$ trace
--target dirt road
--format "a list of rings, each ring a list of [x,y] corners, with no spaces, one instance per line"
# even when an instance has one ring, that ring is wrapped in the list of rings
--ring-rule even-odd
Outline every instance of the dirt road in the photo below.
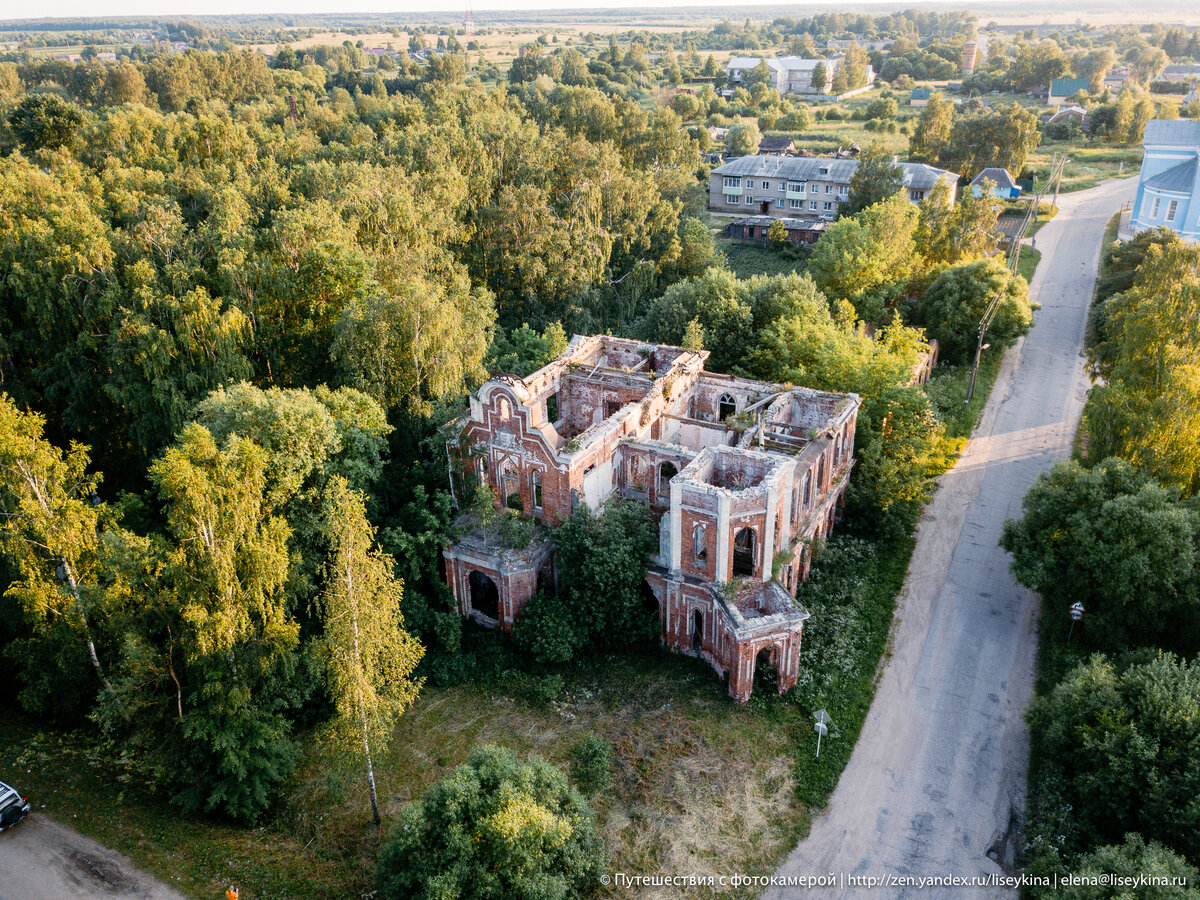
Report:
[[[1110,218],[1133,193],[1135,182],[1113,180],[1087,191],[1061,196],[1059,214],[1036,235],[1043,256],[1032,285],[1034,299],[1042,304],[1034,330],[1008,354],[976,432],[955,468],[945,474],[920,526],[918,540],[893,627],[891,654],[859,741],[829,805],[779,871],[780,875],[836,875],[841,884],[833,889],[771,888],[765,897],[982,898],[1015,896],[1005,887],[852,886],[848,876],[892,877],[989,876],[1003,874],[995,859],[1011,858],[1010,811],[1022,809],[1028,743],[1022,716],[1032,692],[1036,639],[1037,600],[1011,580],[1008,557],[997,545],[1004,519],[1019,514],[1022,495],[1039,473],[1069,454],[1088,384],[1080,352],[1103,232]]]
[[[105,898],[109,900],[185,900],[184,896],[136,869],[128,859],[42,814],[34,813],[16,827],[0,834],[0,896],[6,900],[72,900],[76,898]]]

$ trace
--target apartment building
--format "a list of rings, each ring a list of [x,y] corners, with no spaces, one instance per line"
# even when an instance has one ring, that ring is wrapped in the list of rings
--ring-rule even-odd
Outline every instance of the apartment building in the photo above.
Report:
[[[710,174],[709,210],[749,215],[836,217],[840,204],[848,201],[849,183],[859,164],[856,159],[826,158],[799,158],[756,155],[737,158],[713,169]],[[938,182],[942,180],[950,189],[952,202],[956,195],[958,178],[954,173],[920,163],[896,162],[903,171],[904,186],[911,201],[917,203],[924,199]]]

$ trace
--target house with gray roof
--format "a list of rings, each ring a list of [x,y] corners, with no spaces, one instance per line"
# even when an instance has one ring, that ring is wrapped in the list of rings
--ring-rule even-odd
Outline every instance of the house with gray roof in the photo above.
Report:
[[[710,171],[709,209],[715,212],[782,217],[814,216],[835,219],[840,204],[848,201],[849,183],[859,164],[857,159],[789,157],[754,155],[734,159]],[[902,170],[905,189],[910,200],[916,204],[924,199],[939,181],[948,185],[952,200],[956,193],[958,175],[922,163],[896,162]]]
[[[1001,199],[1015,199],[1020,197],[1021,189],[1011,174],[1004,168],[990,167],[984,169],[969,183],[974,194],[978,196],[983,192],[985,182],[991,182],[991,195]]]
[[[1153,119],[1146,123],[1143,142],[1144,153],[1137,192],[1131,213],[1130,228],[1134,233],[1164,224],[1189,240],[1200,240],[1200,120],[1163,120]]]

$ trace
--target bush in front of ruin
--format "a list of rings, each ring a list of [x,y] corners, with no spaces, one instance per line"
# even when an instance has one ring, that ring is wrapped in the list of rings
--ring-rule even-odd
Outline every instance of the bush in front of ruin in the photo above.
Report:
[[[563,773],[539,757],[521,760],[509,749],[487,745],[474,749],[466,763],[426,791],[421,800],[406,805],[380,853],[376,873],[377,894],[384,900],[455,898],[467,900],[562,900],[587,895],[596,885],[607,858],[596,830],[593,811]]]

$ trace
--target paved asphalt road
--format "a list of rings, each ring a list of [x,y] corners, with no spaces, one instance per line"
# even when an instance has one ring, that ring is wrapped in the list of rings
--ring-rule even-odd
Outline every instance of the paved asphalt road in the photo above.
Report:
[[[827,809],[817,816],[811,830],[778,872],[784,875],[835,875],[840,884],[832,889],[772,888],[766,898],[824,897],[915,898],[919,899],[1012,897],[1013,891],[1000,887],[910,887],[854,888],[840,876],[989,876],[1003,871],[992,859],[1010,855],[1010,810],[1022,810],[1027,749],[1023,713],[1032,695],[1037,599],[1011,580],[1008,557],[998,546],[1003,520],[1019,514],[1021,498],[1036,476],[1070,451],[1088,384],[1080,351],[1103,232],[1110,218],[1134,192],[1134,180],[1113,180],[1093,189],[1060,197],[1060,213],[1036,235],[1043,256],[1032,284],[1033,296],[1042,305],[1033,332],[1009,352],[976,432],[955,468],[945,474],[923,520],[893,629],[891,654],[858,744]]]
[[[108,900],[186,900],[183,896],[147,875],[136,870],[128,859],[38,812],[35,804],[35,811],[16,827],[0,834],[0,897],[4,900],[73,900],[77,898],[104,898]]]

